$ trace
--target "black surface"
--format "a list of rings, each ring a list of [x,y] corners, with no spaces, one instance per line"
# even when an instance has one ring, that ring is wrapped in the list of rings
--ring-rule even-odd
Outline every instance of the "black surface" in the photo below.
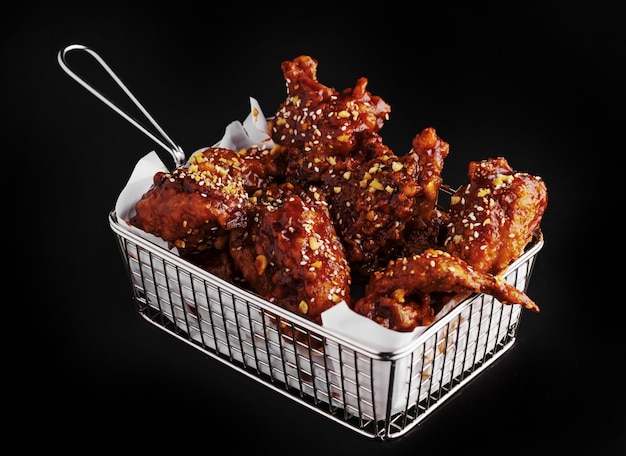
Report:
[[[358,7],[324,9],[321,5],[304,14],[266,3],[251,15],[237,16],[241,7],[220,13],[183,5],[117,8],[40,6],[13,15],[2,31],[5,142],[12,144],[4,150],[11,191],[5,197],[25,204],[6,203],[10,246],[17,245],[20,261],[6,260],[13,268],[21,297],[13,301],[30,346],[27,390],[17,404],[27,418],[17,424],[33,436],[19,441],[28,448],[89,450],[102,449],[176,450],[177,454],[210,454],[219,447],[290,454],[460,454],[471,451],[486,454],[553,454],[570,448],[609,456],[626,450],[622,365],[624,322],[618,296],[605,301],[606,291],[617,291],[602,253],[622,247],[611,227],[616,214],[601,207],[617,188],[611,154],[622,153],[624,74],[616,70],[626,47],[624,7],[600,3],[562,8],[524,3],[507,11],[477,6],[385,12]],[[250,95],[270,114],[286,96],[279,63],[305,53],[319,60],[318,77],[324,84],[341,89],[353,86],[359,76],[367,76],[370,90],[390,103],[393,113],[380,134],[398,154],[409,150],[412,137],[429,124],[451,145],[443,176],[453,187],[463,181],[468,161],[502,154],[514,168],[543,176],[551,199],[542,225],[546,244],[538,256],[528,293],[542,309],[541,314],[524,313],[515,347],[405,437],[387,442],[372,441],[307,409],[228,368],[144,322],[134,310],[129,283],[106,217],[138,158],[159,147],[69,78],[56,63],[57,51],[74,42],[96,49],[169,133],[188,152],[219,140],[227,123],[246,116]],[[93,81],[104,90],[109,86],[103,72],[95,72]]]

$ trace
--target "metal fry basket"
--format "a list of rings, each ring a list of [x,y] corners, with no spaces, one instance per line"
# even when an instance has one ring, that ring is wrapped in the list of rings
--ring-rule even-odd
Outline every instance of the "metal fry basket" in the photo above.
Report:
[[[483,294],[472,294],[400,349],[382,352],[365,343],[307,320],[205,271],[132,231],[113,209],[109,214],[108,221],[117,241],[132,288],[132,298],[141,317],[167,333],[300,404],[365,436],[382,440],[400,437],[415,427],[440,405],[514,345],[522,313],[521,305],[503,305],[493,297]],[[71,45],[59,52],[58,61],[62,68],[79,83],[168,151],[179,166],[184,159],[183,150],[172,141],[96,53],[83,45]],[[71,70],[66,61],[66,54],[76,50],[85,51],[95,58],[126,93],[160,134],[160,139],[105,98]],[[538,231],[527,249],[504,273],[507,282],[526,291],[537,254],[543,245],[543,235]]]
[[[388,439],[404,435],[511,347],[514,343],[522,312],[521,305],[504,305],[486,294],[475,294],[463,301],[403,349],[387,353],[376,352],[366,345],[331,332],[229,283],[183,260],[176,255],[126,230],[113,211],[109,215],[110,226],[116,236],[132,286],[133,297],[140,315],[154,325],[238,371],[328,418],[371,438]],[[506,270],[506,280],[521,290],[526,290],[538,251],[543,247],[542,234],[538,233],[529,249]]]

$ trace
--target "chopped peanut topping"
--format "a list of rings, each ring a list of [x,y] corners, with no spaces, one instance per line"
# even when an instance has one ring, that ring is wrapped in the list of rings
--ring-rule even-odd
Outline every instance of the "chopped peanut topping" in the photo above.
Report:
[[[399,302],[401,303],[405,302],[405,291],[406,290],[398,288],[400,289],[396,289],[392,294],[393,298]]]
[[[310,237],[309,238],[309,245],[312,250],[317,250],[321,247],[321,243],[316,237],[312,236]]]
[[[369,185],[369,188],[370,192],[374,192],[378,190],[383,190],[384,188],[382,184],[377,179],[373,179]]]
[[[255,267],[258,275],[262,275],[265,271],[267,267],[268,262],[267,261],[267,257],[264,255],[258,255],[255,259]]]

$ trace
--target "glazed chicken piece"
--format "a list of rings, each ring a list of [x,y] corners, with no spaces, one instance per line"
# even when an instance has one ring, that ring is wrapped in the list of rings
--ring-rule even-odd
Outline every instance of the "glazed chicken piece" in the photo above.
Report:
[[[180,257],[210,273],[226,281],[243,288],[247,288],[247,284],[241,275],[240,271],[236,269],[228,248],[228,234],[219,240],[214,247],[209,248],[202,251],[189,254],[184,254]]]
[[[403,242],[398,251],[396,258],[413,256],[421,253],[430,248],[442,248],[447,231],[448,216],[448,212],[438,209],[434,209],[428,216],[418,217],[408,222],[404,231],[404,237]]]
[[[405,230],[403,246],[398,257],[405,257],[421,253],[428,248],[438,248],[443,245],[448,219],[448,214],[437,207],[439,191],[443,183],[442,172],[445,160],[449,153],[450,148],[448,143],[442,140],[437,134],[435,128],[427,127],[419,134],[414,137],[412,151],[419,156],[420,173],[417,181],[422,190],[419,199],[418,216],[409,221]]]
[[[262,297],[314,322],[321,323],[321,313],[343,300],[351,304],[350,291],[351,280],[350,271],[343,248],[330,219],[327,205],[321,193],[314,187],[304,190],[288,182],[269,186],[257,192],[252,198],[254,205],[250,213],[248,226],[233,230],[230,234],[230,251],[235,264],[252,290]]]
[[[243,166],[241,169],[241,175],[244,180],[244,186],[250,195],[254,194],[258,189],[262,189],[272,183],[284,181],[286,165],[282,153],[282,149],[278,146],[267,148],[252,146],[252,147],[238,151],[238,155],[243,159]]]
[[[220,251],[227,246],[228,230],[247,225],[247,210],[252,206],[248,199],[249,195],[275,181],[283,179],[284,169],[276,150],[255,147],[238,151],[216,147],[210,147],[198,151],[191,156],[187,164],[172,171],[156,173],[151,187],[135,205],[136,213],[129,222],[134,226],[161,238],[179,250],[179,254],[195,264],[208,264],[213,261],[205,257],[195,259],[194,255],[216,248]],[[228,265],[218,263],[218,269]]]
[[[521,255],[539,226],[547,205],[547,189],[545,183],[540,177],[515,171],[503,157],[471,162],[468,168],[469,182],[458,189],[452,198],[449,213],[448,234],[444,244],[445,250],[470,264],[477,270],[494,274],[498,274]]]
[[[185,256],[195,254],[211,248],[233,228],[245,226],[247,222],[247,210],[251,207],[245,185],[244,161],[237,152],[228,149],[216,148],[208,148],[191,156],[187,165],[179,167],[170,172],[159,172],[155,174],[152,185],[136,204],[136,214],[129,221],[131,225],[161,238],[173,246],[177,247],[181,255]]]
[[[406,155],[383,154],[363,163],[349,160],[342,166],[331,167],[323,176],[322,189],[329,203],[330,211],[338,233],[346,249],[346,255],[354,273],[364,278],[413,247],[412,253],[417,253],[427,247],[438,246],[442,223],[441,214],[436,208],[438,193],[441,183],[440,173],[449,150],[448,144],[436,135],[436,131],[429,127],[414,137],[412,150]]]
[[[359,153],[363,135],[379,132],[390,113],[390,107],[382,98],[373,95],[367,91],[368,78],[359,78],[354,88],[348,88],[340,92],[319,82],[317,78],[317,61],[309,56],[303,55],[289,61],[284,61],[281,66],[287,89],[287,97],[280,106],[270,124],[271,137],[273,141],[283,147],[287,166],[286,173],[288,181],[304,186],[309,183],[317,183],[324,172],[336,162],[344,160]]]
[[[443,181],[441,175],[445,159],[449,153],[450,146],[438,136],[436,130],[431,127],[427,127],[413,138],[411,153],[417,154],[420,171],[417,180],[420,190],[418,211],[420,216],[426,218],[431,217],[438,198],[438,193]]]
[[[418,326],[426,326],[434,321],[437,307],[441,305],[441,301],[459,294],[463,296],[480,292],[493,296],[504,304],[518,304],[537,313],[540,309],[526,294],[509,284],[501,277],[478,271],[462,260],[438,249],[428,249],[421,254],[392,261],[382,270],[375,272],[367,283],[364,296],[356,301],[353,308],[356,312],[392,330],[404,332],[411,331]]]

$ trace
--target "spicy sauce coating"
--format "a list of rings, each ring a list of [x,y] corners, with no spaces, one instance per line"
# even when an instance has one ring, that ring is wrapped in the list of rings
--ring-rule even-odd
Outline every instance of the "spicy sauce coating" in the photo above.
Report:
[[[366,133],[376,133],[381,129],[390,112],[390,107],[381,97],[373,95],[367,90],[368,78],[359,78],[354,88],[347,88],[340,92],[319,82],[317,78],[317,61],[309,56],[303,55],[289,61],[283,62],[281,66],[287,87],[287,97],[279,107],[270,125],[272,140],[285,148],[285,156],[287,163],[286,176],[292,182],[302,184],[319,181],[321,175],[336,162],[345,159],[358,150],[361,140],[360,136]]]
[[[160,172],[155,174],[153,184],[136,205],[136,215],[130,220],[131,224],[147,232],[160,237],[179,249],[180,253],[194,263],[199,262],[206,264],[207,259],[196,259],[193,255],[215,247],[220,251],[225,245],[224,240],[231,229],[247,225],[247,210],[252,206],[247,197],[255,191],[283,178],[284,168],[279,149],[254,147],[238,151],[217,147],[208,147],[195,152],[190,158],[187,165],[179,167],[171,172]]]
[[[364,163],[346,162],[346,166],[331,168],[324,174],[322,188],[328,200],[332,217],[340,237],[346,247],[346,254],[355,273],[365,276],[386,265],[389,260],[397,258],[407,246],[407,236],[410,232],[412,248],[437,246],[441,224],[438,220],[440,212],[436,210],[437,197],[441,182],[441,170],[449,149],[448,144],[439,138],[433,128],[426,128],[413,139],[414,146],[408,154],[401,156],[386,153]]]
[[[238,151],[239,156],[244,160],[243,167],[241,173],[244,180],[244,186],[250,196],[259,189],[261,189],[274,182],[282,182],[284,179],[286,165],[280,147],[264,148],[256,146]]]
[[[537,305],[524,293],[508,283],[502,278],[478,271],[462,260],[438,249],[427,249],[421,254],[398,259],[389,263],[386,268],[373,274],[365,289],[365,295],[356,301],[353,308],[358,313],[365,316],[390,329],[397,331],[411,331],[418,326],[428,325],[434,321],[435,315],[433,298],[441,299],[445,294],[449,297],[458,294],[463,295],[480,292],[491,295],[505,304],[520,304],[533,311],[539,311]]]
[[[418,197],[418,213],[420,217],[427,218],[431,217],[436,205],[438,197],[438,193],[443,181],[441,174],[444,166],[444,161],[449,154],[450,148],[449,144],[438,136],[436,130],[432,127],[427,127],[414,137],[410,153],[415,153],[418,158],[418,163],[420,170],[416,180],[420,190]]]
[[[321,323],[321,313],[342,300],[351,304],[350,289],[351,282],[350,269],[344,254],[344,250],[329,216],[327,205],[321,193],[314,186],[303,190],[287,182],[279,185],[271,185],[255,194],[252,199],[255,203],[247,227],[233,230],[230,237],[231,256],[252,290],[264,298],[312,321]]]
[[[233,228],[245,226],[247,222],[247,211],[251,206],[244,183],[244,162],[237,152],[228,149],[216,148],[208,148],[191,155],[188,166],[181,166],[170,172],[159,172],[155,174],[152,186],[135,205],[136,214],[129,222],[138,228],[157,236],[179,249],[181,254],[191,254],[213,247],[217,239]]]
[[[448,235],[445,241],[445,250],[466,261],[478,270],[498,274],[522,254],[539,225],[547,206],[547,191],[546,184],[540,177],[515,171],[503,157],[470,162],[468,169],[469,182],[457,189],[451,200],[449,215]]]

